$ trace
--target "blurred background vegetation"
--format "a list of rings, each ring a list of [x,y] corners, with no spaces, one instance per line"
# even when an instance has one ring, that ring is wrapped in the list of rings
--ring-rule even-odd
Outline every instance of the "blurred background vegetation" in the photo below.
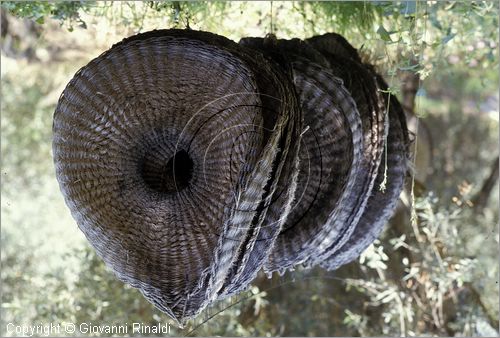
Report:
[[[289,272],[283,276],[259,276],[248,292],[216,304],[183,328],[172,327],[174,335],[281,335],[285,336],[434,335],[498,335],[499,304],[498,265],[498,145],[499,139],[498,2],[403,1],[399,2],[268,2],[3,2],[1,6],[1,270],[2,290],[0,335],[7,336],[6,323],[88,323],[109,325],[136,322],[149,324],[174,322],[143,299],[139,292],[116,280],[95,255],[66,208],[55,178],[51,155],[52,115],[60,93],[77,70],[124,37],[151,29],[175,27],[208,30],[238,41],[242,37],[275,34],[280,38],[304,38],[327,32],[340,32],[384,75],[394,93],[404,105],[413,134],[414,168],[396,213],[379,240],[364,252],[360,259],[333,272],[318,269]]]

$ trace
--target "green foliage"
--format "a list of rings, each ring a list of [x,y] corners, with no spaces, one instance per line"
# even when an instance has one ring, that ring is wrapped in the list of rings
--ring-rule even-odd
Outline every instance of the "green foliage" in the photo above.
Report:
[[[370,31],[375,21],[380,18],[383,13],[383,7],[366,1],[355,2],[347,1],[326,1],[322,2],[297,2],[295,9],[300,12],[306,21],[310,24],[313,31],[317,28],[316,18],[320,18],[326,22],[330,26],[332,30],[344,34],[348,30],[358,30],[358,32],[363,33]]]
[[[86,28],[86,23],[80,18],[79,11],[87,8],[91,3],[84,1],[52,2],[44,1],[35,2],[13,1],[2,1],[1,6],[12,14],[19,17],[31,19],[40,24],[44,23],[48,17],[55,19],[63,23],[69,24],[69,30],[73,30],[72,22],[78,23],[81,27]]]
[[[361,279],[348,278],[347,283],[369,296],[368,306],[376,309],[379,314],[378,321],[371,322],[368,330],[363,314],[346,311],[346,324],[356,327],[360,335],[381,331],[384,335],[421,335],[427,333],[438,335],[473,335],[478,318],[488,317],[490,325],[495,326],[494,315],[490,314],[495,308],[481,307],[465,302],[461,298],[476,292],[472,277],[482,272],[483,264],[469,255],[463,249],[465,245],[457,230],[471,216],[470,211],[456,204],[446,207],[437,207],[437,198],[430,194],[417,200],[415,206],[418,218],[412,226],[412,232],[400,234],[396,231],[399,236],[391,238],[389,233],[382,237],[384,243],[377,241],[361,255],[360,262],[367,274]],[[401,271],[402,279],[396,279],[390,275],[396,271]],[[462,313],[457,318],[453,313]],[[462,196],[463,200],[467,201],[467,196]],[[489,285],[493,290],[496,285]]]
[[[170,14],[170,18],[173,23],[173,26],[177,28],[184,27],[189,27],[189,25],[196,17],[201,16],[203,17],[211,15],[224,15],[224,11],[228,4],[226,1],[172,1],[168,2],[156,1],[149,1],[147,5],[159,14],[166,12],[166,14]]]

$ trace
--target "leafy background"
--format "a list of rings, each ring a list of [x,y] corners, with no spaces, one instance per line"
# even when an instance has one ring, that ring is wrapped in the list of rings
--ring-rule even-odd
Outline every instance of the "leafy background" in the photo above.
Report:
[[[183,328],[172,326],[172,335],[302,335],[307,336],[412,335],[498,335],[499,304],[498,265],[498,82],[498,3],[491,1],[478,2],[413,1],[391,2],[107,2],[2,2],[1,59],[1,264],[2,270],[1,335],[8,335],[6,324],[72,323],[115,324],[138,322],[149,324],[174,322],[143,299],[139,292],[116,280],[95,255],[66,208],[55,178],[51,155],[52,115],[60,93],[77,70],[123,37],[152,29],[173,27],[209,30],[237,41],[242,37],[275,34],[280,38],[304,38],[333,31],[343,34],[360,52],[365,60],[374,63],[389,83],[390,89],[405,105],[413,133],[414,167],[396,213],[379,240],[367,249],[357,261],[332,272],[317,269],[289,272],[283,276],[259,276],[246,293],[216,304]]]

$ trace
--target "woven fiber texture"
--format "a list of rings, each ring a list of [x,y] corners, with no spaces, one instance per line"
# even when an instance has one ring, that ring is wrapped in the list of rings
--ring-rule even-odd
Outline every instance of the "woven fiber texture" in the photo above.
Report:
[[[304,124],[308,128],[303,132],[297,193],[292,210],[277,240],[273,251],[265,267],[267,272],[277,271],[284,272],[285,269],[304,262],[310,257],[319,253],[330,242],[334,240],[345,223],[341,218],[349,215],[341,210],[346,204],[347,199],[357,198],[359,192],[354,187],[362,152],[361,127],[359,114],[352,98],[340,81],[331,74],[328,69],[314,62],[327,63],[325,59],[308,44],[299,40],[279,40],[267,43],[266,39],[246,38],[239,43],[263,50],[268,50],[267,44],[274,43],[273,54],[279,53],[291,63],[294,73],[294,83],[300,99],[304,117]],[[331,222],[337,222],[338,227],[333,226]]]
[[[151,303],[180,323],[197,315],[211,303],[245,290],[260,271],[282,273],[298,265],[334,269],[353,260],[378,236],[394,209],[405,178],[408,153],[408,135],[403,111],[396,98],[386,94],[387,85],[371,64],[363,64],[356,50],[340,35],[331,33],[306,40],[279,40],[272,36],[264,38],[244,38],[238,43],[208,32],[172,29],[151,31],[124,39],[80,69],[63,91],[54,114],[53,133],[53,152],[57,179],[66,202],[79,227],[98,254],[119,279],[140,290]]]
[[[372,193],[380,164],[389,126],[387,116],[387,107],[381,96],[380,89],[377,85],[376,75],[371,72],[360,62],[360,58],[355,49],[339,34],[330,33],[316,37],[306,40],[325,56],[329,63],[329,68],[335,76],[342,80],[359,110],[363,133],[363,156],[358,173],[358,179],[356,183],[360,192],[355,200],[351,200],[351,209],[344,208],[350,216],[345,219],[347,223],[343,228],[343,232],[318,255],[309,260],[308,265],[320,263],[327,257],[337,252],[339,248],[343,246],[355,230],[367,206],[368,200]]]
[[[204,307],[216,294],[236,258],[246,245],[247,237],[258,225],[265,208],[259,203],[273,193],[274,177],[279,175],[279,167],[295,130],[291,124],[294,108],[293,98],[287,101],[288,90],[282,88],[287,79],[272,78],[271,66],[262,61],[263,72],[269,78],[262,82],[262,91],[252,69],[232,50],[241,48],[227,40],[209,34],[178,31],[165,31],[146,34],[125,40],[94,60],[78,72],[62,94],[54,118],[54,155],[58,179],[67,202],[80,227],[99,254],[121,279],[140,289],[149,300],[175,318],[191,317]],[[266,92],[275,103],[264,111],[261,95]]]

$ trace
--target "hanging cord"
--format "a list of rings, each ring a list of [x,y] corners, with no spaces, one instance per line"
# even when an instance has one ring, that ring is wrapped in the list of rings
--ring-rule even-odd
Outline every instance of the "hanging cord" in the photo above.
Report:
[[[275,47],[277,42],[277,38],[275,34],[274,35],[274,30],[273,11],[273,1],[270,1],[270,32],[265,35],[264,44],[268,46],[269,48],[273,48]]]
[[[274,35],[274,27],[273,23],[274,25],[273,18],[273,1],[270,1],[270,35]]]

